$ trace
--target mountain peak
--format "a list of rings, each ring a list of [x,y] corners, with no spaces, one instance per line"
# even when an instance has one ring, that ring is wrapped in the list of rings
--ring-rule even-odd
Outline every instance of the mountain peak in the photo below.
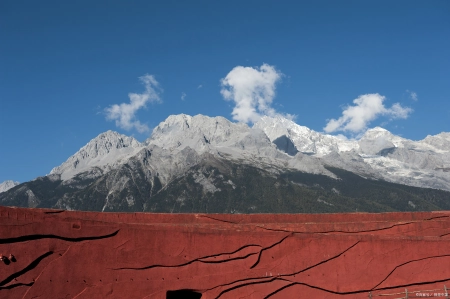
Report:
[[[381,127],[378,126],[367,130],[362,136],[360,139],[374,139],[381,138],[394,139],[398,139],[398,138],[402,139],[402,138],[393,134],[389,131]]]
[[[145,142],[148,144],[154,144],[162,148],[171,149],[176,148],[180,150],[188,146],[193,149],[202,152],[207,149],[210,145],[217,145],[229,141],[237,136],[242,133],[251,130],[246,124],[240,123],[234,123],[223,117],[219,116],[215,117],[211,117],[199,114],[195,116],[181,114],[179,115],[172,115],[158,125],[153,131],[151,137]]]
[[[7,180],[1,183],[0,184],[0,193],[5,192],[10,189],[20,184],[20,183],[15,181],[9,180]]]
[[[292,121],[281,116],[270,117],[268,116],[263,116],[259,121],[254,124],[253,128],[257,128],[263,130],[272,142],[283,136],[285,136],[292,141],[298,151],[308,154],[313,154],[321,156],[326,155],[334,151],[338,152],[341,151],[348,151],[357,147],[356,141],[350,140],[343,140],[338,137],[330,135],[325,135],[310,129],[307,127],[299,125]]]
[[[114,131],[109,130],[102,133],[90,141],[61,165],[52,169],[50,174],[60,174],[63,180],[69,179],[79,173],[86,171],[91,168],[96,166],[103,167],[111,167],[118,164],[123,160],[130,157],[142,148],[142,144],[138,142],[135,138],[124,135]]]

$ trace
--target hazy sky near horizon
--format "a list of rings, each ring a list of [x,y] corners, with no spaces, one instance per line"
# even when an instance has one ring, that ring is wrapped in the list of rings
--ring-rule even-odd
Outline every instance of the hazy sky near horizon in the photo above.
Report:
[[[262,115],[280,115],[291,118],[297,123],[317,131],[354,137],[375,126],[381,126],[398,135],[416,140],[450,130],[450,1],[225,1],[65,1],[35,1],[5,0],[0,2],[0,130],[2,143],[0,147],[0,182],[8,179],[24,182],[49,173],[52,168],[62,163],[90,140],[106,130],[114,130],[142,141],[149,137],[153,128],[170,115],[182,113],[193,115],[223,116],[233,121],[252,123]]]

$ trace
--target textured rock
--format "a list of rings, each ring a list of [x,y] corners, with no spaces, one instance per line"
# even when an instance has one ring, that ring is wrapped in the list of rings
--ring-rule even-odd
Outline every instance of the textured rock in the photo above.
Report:
[[[1,183],[0,184],[0,193],[5,192],[14,187],[20,184],[20,183],[15,181],[9,180],[8,180]]]
[[[366,298],[386,295],[381,298],[404,298],[406,289],[411,299],[418,292],[429,294],[443,293],[445,285],[450,286],[450,212],[363,214],[337,214],[267,215],[103,213],[11,208],[0,207],[0,251],[6,258],[0,265],[0,298],[201,298],[300,298]]]
[[[102,133],[82,147],[79,151],[70,157],[62,164],[52,169],[49,175],[60,175],[61,179],[67,180],[78,174],[96,167],[101,167],[104,171],[108,171],[114,166],[122,164],[142,149],[142,145],[135,139],[118,133],[113,131],[108,131],[103,133]]]

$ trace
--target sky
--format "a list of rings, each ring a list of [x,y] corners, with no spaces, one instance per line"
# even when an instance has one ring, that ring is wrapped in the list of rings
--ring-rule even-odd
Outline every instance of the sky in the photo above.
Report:
[[[356,138],[369,128],[381,126],[402,137],[417,140],[443,132],[450,132],[450,1],[334,1],[233,1],[91,1],[41,1],[1,0],[0,9],[0,181],[9,180],[24,182],[47,174],[97,135],[108,130],[114,130],[142,141],[149,137],[153,128],[172,114],[223,116],[234,122],[245,122],[250,125],[263,115],[287,117],[316,131]]]

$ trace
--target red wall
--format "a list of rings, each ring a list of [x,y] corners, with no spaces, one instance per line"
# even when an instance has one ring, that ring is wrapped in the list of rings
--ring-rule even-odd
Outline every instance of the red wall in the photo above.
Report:
[[[443,295],[445,286],[450,287],[450,212],[362,214],[260,214],[256,215],[109,213],[78,212],[0,207],[0,253],[7,257],[12,253],[16,259],[0,262],[0,298],[166,298],[168,290],[194,290],[203,298],[370,298],[405,298],[408,291],[408,298]]]

